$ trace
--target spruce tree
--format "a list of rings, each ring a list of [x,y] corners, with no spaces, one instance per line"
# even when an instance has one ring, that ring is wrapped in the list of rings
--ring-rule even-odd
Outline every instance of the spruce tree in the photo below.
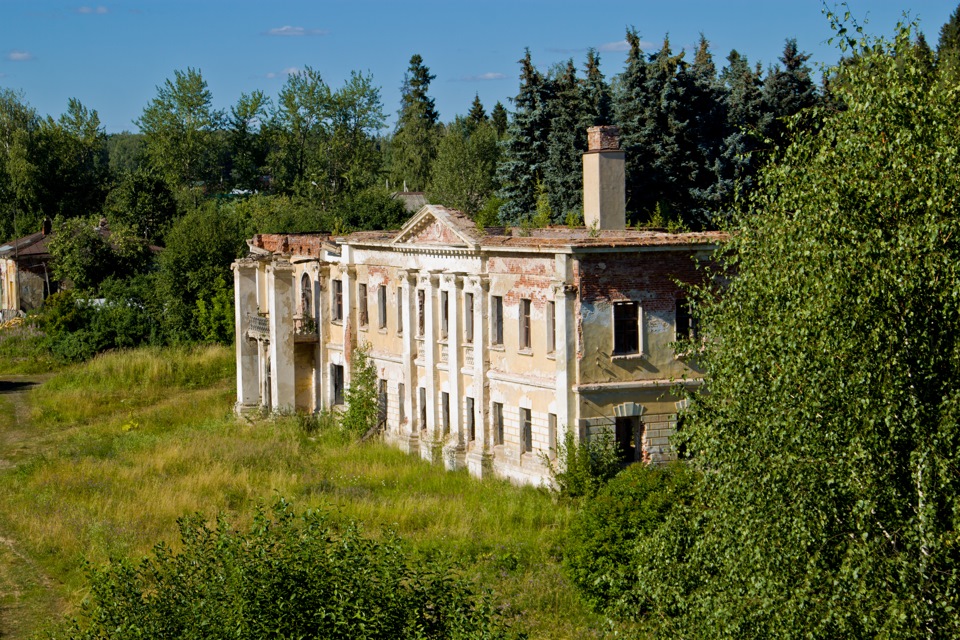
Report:
[[[652,169],[649,155],[645,147],[648,136],[648,126],[647,119],[654,99],[649,92],[648,81],[650,74],[650,66],[640,46],[640,36],[633,28],[627,30],[626,39],[630,47],[625,69],[618,78],[613,107],[616,122],[620,130],[620,143],[626,157],[626,190],[628,214],[632,220],[647,219],[646,213],[649,209],[649,200],[644,198],[645,177],[650,175]]]
[[[515,111],[507,130],[507,136],[503,143],[503,154],[497,170],[497,181],[500,186],[497,196],[504,201],[499,213],[502,222],[506,224],[516,224],[532,215],[536,207],[537,185],[543,178],[543,170],[548,154],[547,141],[550,130],[550,111],[551,85],[534,65],[528,48],[520,61],[521,69],[519,93],[514,100]]]
[[[571,59],[566,64],[553,70],[550,79],[553,90],[549,107],[551,127],[547,142],[547,157],[543,170],[543,185],[552,215],[551,222],[562,222],[570,212],[578,212],[582,207],[582,155],[586,148],[586,131],[581,129],[586,109],[582,88],[576,74],[576,69]]]
[[[584,104],[584,117],[581,123],[585,135],[585,129],[591,126],[607,125],[612,124],[613,112],[610,87],[606,81],[600,68],[600,57],[594,49],[589,49],[585,65],[585,76],[582,82],[582,100]]]
[[[467,117],[469,122],[476,124],[487,121],[488,117],[478,94],[475,94],[475,97],[471,105],[471,107]]]
[[[727,59],[728,65],[721,71],[720,78],[724,88],[727,134],[723,147],[724,157],[718,181],[725,192],[724,203],[729,205],[734,191],[738,189],[744,195],[752,190],[760,161],[761,142],[758,127],[762,114],[762,72],[759,65],[751,67],[746,57],[740,55],[736,50],[732,50]]]
[[[406,183],[408,190],[424,190],[429,183],[432,162],[436,155],[438,114],[435,108],[434,99],[427,94],[431,82],[435,77],[424,64],[421,55],[415,54],[411,58],[409,67],[405,75],[402,91],[401,107],[398,121],[391,145],[390,172],[392,181],[399,185]]]
[[[498,101],[495,105],[491,113],[491,122],[499,139],[501,139],[505,136],[508,126],[508,115],[504,106]]]
[[[949,79],[955,78],[960,72],[960,4],[952,14],[948,21],[941,27],[937,49],[937,65],[942,75]]]
[[[769,71],[763,85],[763,102],[764,114],[760,122],[760,130],[767,140],[767,145],[780,150],[792,140],[787,123],[787,118],[819,103],[819,96],[811,75],[811,70],[807,64],[810,55],[799,51],[796,39],[787,39],[780,61],[783,66],[777,66]]]

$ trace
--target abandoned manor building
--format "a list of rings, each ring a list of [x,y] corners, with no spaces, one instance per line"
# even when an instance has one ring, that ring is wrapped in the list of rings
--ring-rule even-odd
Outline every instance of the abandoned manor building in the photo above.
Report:
[[[625,228],[624,157],[615,127],[591,127],[587,152],[583,155],[585,228],[480,228],[464,213],[427,203],[398,231],[362,231],[339,237],[320,234],[257,235],[249,241],[249,256],[234,262],[236,315],[237,411],[321,411],[342,406],[351,381],[351,353],[364,344],[377,373],[383,437],[404,450],[480,477],[492,475],[539,485],[550,481],[546,462],[570,429],[577,442],[609,431],[627,460],[662,461],[675,457],[668,440],[675,429],[678,399],[672,392],[676,384],[695,386],[703,380],[693,361],[676,352],[674,342],[694,329],[682,285],[698,283],[704,276],[697,263],[708,260],[724,235],[718,232],[676,233]]]

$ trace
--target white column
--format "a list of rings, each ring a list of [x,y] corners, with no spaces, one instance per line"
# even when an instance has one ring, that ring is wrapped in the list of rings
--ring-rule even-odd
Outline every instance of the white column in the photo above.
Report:
[[[578,339],[576,321],[574,316],[576,288],[559,281],[552,286],[555,301],[556,343],[555,355],[556,371],[556,382],[557,438],[558,442],[562,442],[567,429],[573,429],[575,439],[579,439],[579,410],[579,395],[572,392],[572,387],[577,384],[576,355]]]
[[[447,439],[444,452],[444,463],[447,469],[454,470],[463,467],[466,444],[466,435],[463,428],[462,412],[464,404],[460,389],[461,337],[460,307],[461,303],[462,277],[454,274],[444,274],[441,278],[441,290],[447,291],[448,315],[447,339],[448,353],[448,390],[450,401],[450,435]]]
[[[424,289],[424,309],[425,323],[422,345],[425,374],[425,384],[427,408],[427,424],[426,441],[421,440],[421,456],[432,461],[436,455],[432,448],[440,438],[437,422],[437,369],[438,353],[436,311],[437,282],[438,277],[435,273],[427,272],[420,272],[418,279],[418,288]]]
[[[488,367],[487,349],[488,331],[488,307],[489,279],[484,275],[468,277],[466,285],[473,293],[473,346],[474,350],[472,391],[474,400],[476,427],[478,431],[479,447],[475,447],[467,457],[466,463],[470,474],[476,477],[485,477],[492,474],[493,428],[489,403],[489,384],[486,378]]]
[[[356,331],[354,325],[357,315],[355,310],[356,286],[356,270],[353,264],[341,264],[342,283],[343,325],[344,387],[345,391],[349,387],[352,376],[352,353],[356,345]]]
[[[269,312],[271,383],[271,409],[276,412],[286,412],[295,410],[294,317],[296,307],[294,280],[294,268],[289,262],[274,262],[267,266],[267,289]]]
[[[418,424],[419,408],[416,404],[418,396],[417,389],[418,380],[414,360],[416,356],[415,349],[415,329],[416,323],[413,299],[415,295],[415,275],[405,271],[399,271],[398,276],[397,294],[400,298],[402,334],[402,350],[403,358],[402,365],[404,388],[404,396],[402,400],[406,409],[407,426],[401,425],[401,447],[407,454],[419,450],[419,428]]]
[[[259,356],[257,342],[247,337],[250,315],[258,315],[257,294],[257,261],[245,259],[233,263],[235,294],[235,332],[237,399],[235,411],[240,414],[257,409],[260,403],[259,374]]]

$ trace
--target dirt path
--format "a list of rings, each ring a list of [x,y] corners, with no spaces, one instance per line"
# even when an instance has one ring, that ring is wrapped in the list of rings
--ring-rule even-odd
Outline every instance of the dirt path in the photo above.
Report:
[[[3,519],[0,515],[0,639],[15,639],[28,637],[43,624],[58,616],[63,606],[56,586],[46,573],[24,552],[16,539],[3,530]],[[38,434],[30,423],[30,408],[26,400],[27,392],[44,381],[48,375],[32,376],[3,376],[0,380],[0,482],[6,481],[4,476],[15,473],[16,464],[33,450]]]

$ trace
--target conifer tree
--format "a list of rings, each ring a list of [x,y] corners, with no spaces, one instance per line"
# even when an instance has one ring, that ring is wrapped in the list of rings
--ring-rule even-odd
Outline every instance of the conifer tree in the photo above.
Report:
[[[409,190],[424,190],[429,183],[432,163],[436,155],[438,114],[435,108],[434,99],[427,94],[431,82],[435,77],[424,64],[421,55],[415,54],[411,58],[409,67],[405,75],[402,91],[401,107],[396,130],[391,144],[390,172],[392,181],[398,184],[406,183]]]
[[[960,4],[940,30],[937,51],[937,65],[942,75],[949,79],[955,78],[960,71]]]
[[[773,148],[781,149],[791,141],[787,125],[787,118],[817,104],[819,97],[811,75],[811,70],[807,64],[810,55],[799,51],[796,39],[787,39],[780,61],[783,66],[778,65],[769,71],[763,84],[763,104],[764,114],[760,122],[760,130]]]
[[[724,88],[724,92],[727,127],[727,135],[723,147],[724,158],[718,179],[725,192],[724,202],[729,205],[734,190],[739,188],[744,195],[752,189],[761,159],[759,151],[761,142],[758,127],[762,114],[762,72],[759,65],[752,68],[745,56],[741,56],[736,50],[732,50],[727,59],[728,63],[719,76]]]
[[[581,126],[584,130],[591,126],[609,125],[613,123],[612,101],[610,88],[604,77],[600,67],[600,55],[593,49],[589,49],[585,65],[585,76],[582,82],[582,98],[584,105],[584,116]]]
[[[506,133],[508,125],[508,115],[504,106],[498,101],[495,105],[491,113],[491,122],[499,139],[502,139]]]
[[[497,182],[501,185],[498,195],[504,202],[500,209],[501,222],[514,225],[532,215],[536,205],[536,186],[543,178],[543,171],[548,152],[547,141],[550,130],[550,110],[551,86],[547,79],[537,70],[527,49],[521,63],[520,90],[514,101],[515,111],[507,130],[507,136],[503,144],[503,154],[497,170]]]
[[[631,28],[626,31],[626,39],[630,47],[626,62],[626,67],[619,77],[613,105],[616,123],[619,127],[621,148],[625,151],[626,189],[628,215],[635,221],[641,218],[641,211],[649,208],[649,200],[644,199],[644,180],[652,171],[650,156],[646,151],[645,144],[648,137],[648,117],[653,99],[649,92],[648,82],[650,74],[650,66],[640,46],[640,37],[636,30]]]
[[[478,94],[475,94],[475,97],[471,105],[471,107],[467,117],[469,121],[475,124],[487,121],[488,117]]]
[[[543,170],[543,187],[552,215],[551,222],[561,222],[569,212],[579,211],[582,207],[582,154],[586,149],[586,131],[580,128],[585,120],[586,105],[581,84],[576,75],[576,69],[571,59],[566,64],[553,70],[550,77],[552,92],[549,108],[551,115],[547,146],[547,157]]]

